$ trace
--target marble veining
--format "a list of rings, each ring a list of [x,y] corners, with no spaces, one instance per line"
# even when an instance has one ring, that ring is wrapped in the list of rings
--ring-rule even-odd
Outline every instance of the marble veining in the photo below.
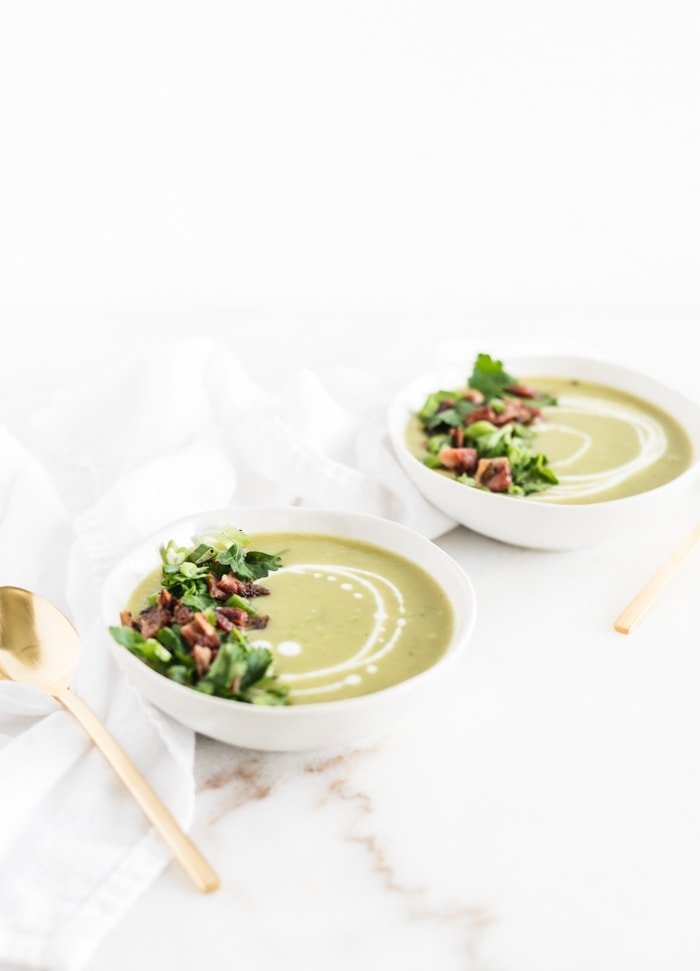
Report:
[[[198,785],[198,791],[220,792],[220,796],[207,822],[208,825],[214,825],[224,815],[251,801],[265,799],[272,791],[275,781],[268,776],[262,759],[257,756],[242,756],[240,759],[211,773]]]
[[[340,804],[347,808],[338,836],[347,844],[361,850],[364,867],[381,892],[396,896],[409,920],[423,922],[450,934],[467,961],[465,969],[486,971],[486,966],[478,961],[484,937],[497,919],[487,908],[451,899],[438,903],[428,886],[406,879],[384,844],[377,823],[372,793],[355,782],[355,770],[359,763],[382,755],[383,746],[378,742],[338,752],[303,755],[283,753],[248,753],[201,739],[199,747],[207,752],[202,762],[215,761],[213,768],[201,770],[198,787],[200,794],[209,796],[210,804],[205,821],[206,827],[213,827],[246,805],[269,798],[276,790],[293,781],[302,782],[306,778],[314,787],[313,807],[315,812],[323,812]]]
[[[411,919],[431,922],[454,931],[461,942],[468,957],[473,960],[477,959],[485,931],[495,922],[495,918],[484,908],[454,903],[437,906],[430,902],[427,886],[406,882],[401,878],[397,868],[389,859],[380,837],[376,832],[363,832],[363,824],[370,826],[374,808],[372,800],[368,793],[354,787],[349,777],[335,777],[328,783],[327,797],[351,803],[356,811],[343,838],[361,847],[366,853],[372,874],[377,878],[384,890],[399,895]]]
[[[259,971],[502,971],[694,971],[698,966],[697,906],[700,711],[700,650],[690,628],[700,562],[691,561],[631,638],[620,638],[610,626],[621,606],[697,517],[697,495],[691,495],[662,523],[649,522],[634,536],[577,554],[544,554],[504,547],[461,530],[443,543],[473,575],[480,603],[479,626],[469,655],[432,701],[385,739],[345,750],[286,755],[249,752],[199,738],[196,756],[198,791],[192,835],[221,873],[222,890],[209,898],[194,893],[173,864],[99,947],[86,971],[122,971],[141,945],[157,950],[159,965],[177,971],[243,966]]]

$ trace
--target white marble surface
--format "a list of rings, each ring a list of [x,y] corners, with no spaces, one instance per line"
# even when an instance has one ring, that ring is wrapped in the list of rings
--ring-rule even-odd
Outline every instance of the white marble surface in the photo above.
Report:
[[[245,752],[200,738],[196,762],[200,789],[194,836],[223,874],[223,889],[213,897],[199,897],[172,865],[96,952],[87,971],[122,971],[143,948],[171,971],[237,966],[267,971],[283,967],[313,971],[396,968],[406,971],[592,971],[691,969],[700,962],[696,915],[700,885],[700,704],[700,656],[693,616],[700,562],[692,561],[635,633],[626,639],[611,630],[615,614],[697,516],[697,494],[689,496],[667,523],[641,523],[637,536],[584,552],[557,554],[512,549],[459,529],[441,542],[471,574],[480,603],[480,623],[467,661],[431,709],[386,737],[346,751],[288,755]]]
[[[664,5],[602,0],[587,4],[380,0],[173,4],[158,0],[102,4],[39,2],[2,5],[0,73],[11,96],[3,100],[3,205],[0,225],[0,319],[3,354],[0,412],[12,424],[55,389],[133,355],[157,360],[163,339],[206,334],[228,342],[273,385],[292,368],[374,367],[383,388],[416,374],[443,340],[476,339],[482,349],[507,355],[511,340],[550,350],[562,337],[623,363],[644,368],[693,394],[697,389],[700,235],[697,5],[689,0]],[[103,942],[87,971],[224,969],[310,971],[695,971],[699,968],[700,653],[693,612],[700,560],[692,561],[634,636],[625,640],[610,629],[614,614],[697,518],[697,494],[668,522],[640,523],[638,537],[574,555],[514,551],[460,529],[443,543],[470,570],[480,602],[480,620],[469,658],[432,713],[357,751],[296,756],[257,755],[199,741],[196,838],[222,871],[224,888],[211,898],[199,898],[172,866]]]
[[[171,971],[239,966],[256,971],[373,971],[390,967],[405,971],[695,971],[700,964],[697,909],[700,892],[700,650],[694,617],[700,558],[692,559],[637,631],[629,639],[613,633],[611,620],[698,517],[697,491],[663,521],[640,522],[636,536],[577,553],[539,553],[506,547],[460,528],[440,542],[471,574],[479,601],[479,620],[472,647],[461,670],[431,711],[386,737],[350,751],[293,756],[249,753],[200,739],[197,760],[199,791],[194,837],[221,872],[224,888],[215,896],[200,898],[172,865],[101,944],[86,971],[122,971],[145,955]],[[383,393],[434,361],[454,360],[461,341],[506,355],[524,342],[552,352],[565,342],[647,371],[691,394],[697,393],[698,314],[667,312],[542,310],[310,316],[230,314],[160,318],[144,313],[91,315],[99,325],[92,338],[66,314],[18,316],[8,338],[14,358],[32,363],[32,383],[21,367],[5,376],[0,402],[9,419],[21,413],[22,394],[47,396],[60,384],[104,366],[135,338],[151,354],[162,339],[198,332],[231,343],[254,370],[260,349],[248,340],[252,327],[266,335],[265,378],[273,385],[303,363],[326,377],[337,366],[376,367]],[[67,335],[74,357],[54,367]]]

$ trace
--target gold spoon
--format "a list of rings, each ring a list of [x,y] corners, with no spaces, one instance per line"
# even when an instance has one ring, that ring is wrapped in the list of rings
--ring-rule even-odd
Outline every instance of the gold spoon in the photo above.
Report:
[[[81,650],[78,634],[66,617],[51,603],[34,593],[13,586],[0,586],[0,677],[31,685],[50,694],[77,719],[162,837],[197,888],[206,893],[219,888],[218,877],[126,754],[94,714],[69,688],[70,676]]]

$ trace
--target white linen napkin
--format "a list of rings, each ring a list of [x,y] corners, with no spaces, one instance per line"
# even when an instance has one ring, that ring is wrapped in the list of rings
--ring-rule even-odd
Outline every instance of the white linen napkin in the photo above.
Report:
[[[28,587],[47,597],[70,615],[82,636],[83,650],[73,687],[102,718],[182,824],[188,826],[193,811],[193,734],[143,701],[118,672],[106,648],[104,626],[97,609],[100,580],[111,564],[137,541],[167,521],[192,512],[231,504],[299,503],[370,512],[406,522],[434,537],[452,524],[417,495],[387,448],[383,423],[384,392],[372,375],[339,368],[323,381],[308,371],[295,372],[274,394],[252,383],[231,351],[209,340],[172,343],[139,367],[127,362],[52,396],[12,429],[0,428],[0,583]],[[0,963],[60,971],[74,971],[84,965],[100,939],[162,870],[169,854],[77,724],[49,698],[18,684],[0,683]]]

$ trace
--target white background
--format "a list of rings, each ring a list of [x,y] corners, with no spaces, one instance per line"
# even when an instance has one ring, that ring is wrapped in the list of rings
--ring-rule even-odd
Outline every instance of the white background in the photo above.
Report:
[[[388,0],[38,2],[9,0],[0,6],[0,317],[3,363],[0,404],[8,420],[29,400],[124,355],[151,354],[164,337],[209,334],[237,346],[247,365],[271,383],[298,366],[364,365],[393,379],[419,369],[437,341],[475,335],[497,354],[512,341],[579,342],[696,394],[700,297],[700,8],[696,3]],[[497,911],[498,924],[477,961],[390,909],[351,840],[346,861],[342,804],[329,823],[315,824],[316,789],[294,796],[297,776],[283,760],[265,766],[283,779],[275,799],[232,812],[221,828],[197,830],[208,851],[230,857],[231,874],[255,874],[256,852],[239,848],[242,833],[273,842],[276,862],[290,859],[290,844],[274,828],[288,809],[313,823],[322,853],[336,867],[316,896],[300,896],[295,874],[282,866],[272,889],[280,941],[266,941],[272,967],[322,897],[340,926],[314,924],[299,946],[312,968],[349,967],[344,887],[373,907],[377,949],[360,952],[370,971],[372,953],[391,963],[402,940],[404,967],[421,971],[438,952],[446,969],[654,971],[697,968],[698,661],[696,637],[688,624],[698,570],[687,570],[635,639],[615,638],[609,620],[694,520],[690,499],[670,523],[644,523],[635,539],[583,554],[543,555],[511,551],[505,580],[503,547],[461,531],[444,544],[475,576],[483,617],[467,688],[425,733],[419,725],[392,742],[377,764],[387,787],[361,768],[357,785],[373,793],[389,860],[408,884],[427,882],[440,903],[459,891]],[[155,950],[154,928],[172,967],[191,967],[207,940],[213,968],[229,966],[238,946],[221,932],[243,908],[238,954],[253,961],[269,932],[267,871],[214,912],[193,901],[170,870],[94,957],[94,971],[125,966],[140,939]],[[162,922],[171,911],[183,925],[196,907],[199,932],[182,941]],[[521,641],[502,638],[503,590],[522,626]],[[446,819],[444,840],[423,825],[426,813]],[[439,802],[449,779],[453,801]],[[422,797],[421,815],[404,812]],[[308,863],[291,848],[292,867]]]
[[[273,309],[478,309],[697,312],[698,302],[700,9],[692,0],[478,3],[461,0],[262,0],[243,2],[126,0],[117,4],[25,0],[0,7],[0,275],[0,306],[17,308],[210,310]]]

